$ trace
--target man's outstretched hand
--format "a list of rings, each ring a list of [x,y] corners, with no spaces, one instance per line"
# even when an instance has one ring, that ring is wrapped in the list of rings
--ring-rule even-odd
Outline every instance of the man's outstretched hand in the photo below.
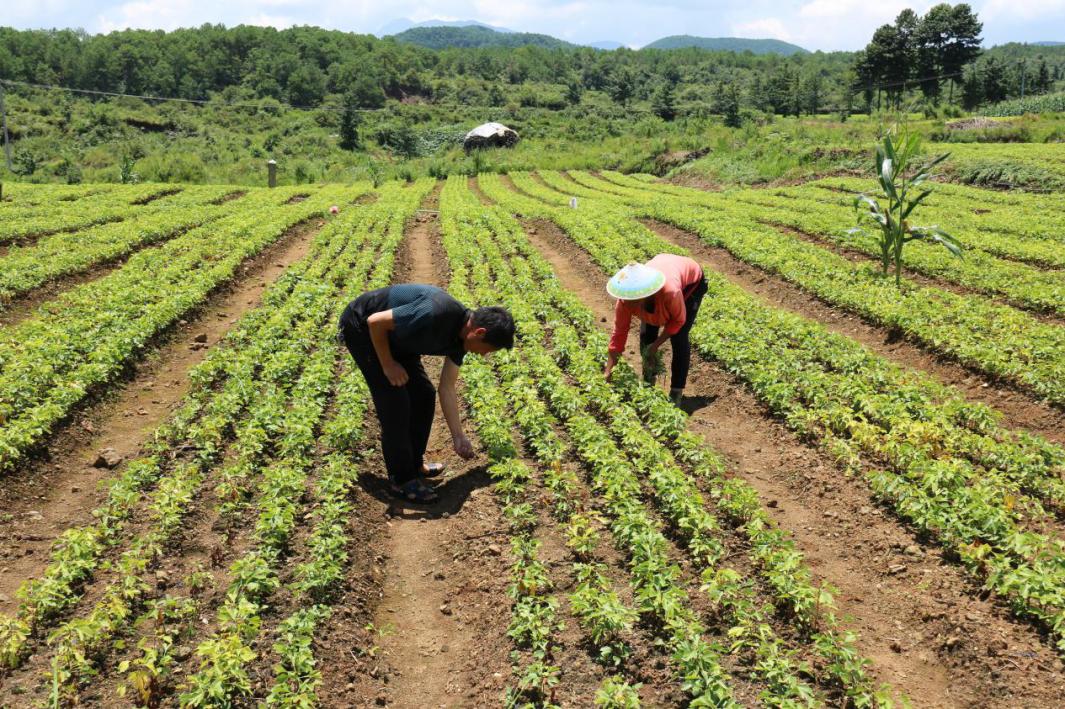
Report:
[[[455,453],[464,459],[474,458],[475,452],[472,444],[466,435],[462,433],[453,436],[453,446]]]

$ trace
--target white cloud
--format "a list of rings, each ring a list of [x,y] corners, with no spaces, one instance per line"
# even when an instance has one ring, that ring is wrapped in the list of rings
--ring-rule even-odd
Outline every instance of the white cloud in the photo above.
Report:
[[[756,39],[767,38],[791,41],[793,36],[782,20],[770,17],[733,25],[732,33],[737,36]]]
[[[989,21],[1003,21],[1013,23],[1055,17],[1060,21],[1065,19],[1065,0],[989,0],[980,8],[979,13],[986,26]]]
[[[931,0],[916,3],[909,0],[886,0],[876,3],[869,3],[862,0],[811,0],[801,5],[792,15],[776,15],[733,23],[731,28],[733,33],[740,36],[768,37],[790,41],[810,49],[858,49],[866,44],[878,26],[892,22],[902,9],[911,8],[921,14],[935,3]],[[1065,0],[1027,0],[1033,2],[1065,2]]]
[[[557,4],[541,4],[521,2],[502,3],[495,0],[473,0],[474,19],[481,19],[488,24],[504,26],[519,31],[553,31],[544,29],[545,25],[561,22],[572,21],[591,8],[584,2],[568,2]],[[566,27],[556,27],[552,30],[560,34],[565,31]],[[529,25],[535,24],[540,29],[532,29]],[[597,12],[604,8],[597,8]]]
[[[180,27],[195,26],[207,20],[196,21],[197,9],[190,0],[150,0],[144,1],[127,2],[111,10],[106,14],[98,15],[97,22],[99,31],[105,33],[117,30],[133,28],[142,29],[158,29],[171,30]]]
[[[253,17],[244,20],[243,24],[265,27],[273,27],[277,29],[284,29],[299,24],[305,24],[290,17],[264,14],[261,13]]]

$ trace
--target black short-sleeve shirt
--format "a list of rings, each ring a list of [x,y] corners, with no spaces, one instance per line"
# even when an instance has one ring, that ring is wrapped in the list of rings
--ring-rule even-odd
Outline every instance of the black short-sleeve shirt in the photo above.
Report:
[[[371,314],[393,310],[394,328],[389,334],[389,343],[394,357],[398,359],[406,356],[421,355],[446,356],[459,366],[463,363],[465,352],[460,336],[461,330],[471,313],[464,305],[441,289],[434,286],[418,284],[400,284],[364,293],[348,305],[341,318],[340,325],[343,330],[353,326],[368,333],[366,323]]]

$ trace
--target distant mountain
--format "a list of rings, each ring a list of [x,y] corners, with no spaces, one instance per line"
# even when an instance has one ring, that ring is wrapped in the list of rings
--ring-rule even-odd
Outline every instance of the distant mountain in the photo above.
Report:
[[[608,40],[599,41],[588,43],[587,46],[597,49],[606,50],[614,50],[626,46],[622,43]]]
[[[502,33],[511,33],[513,30],[471,20],[456,20],[452,21],[435,19],[419,22],[415,22],[407,18],[401,18],[390,21],[380,28],[376,34],[380,37],[398,34],[412,28],[425,27],[468,27],[473,26],[484,27]]]
[[[502,47],[513,48],[523,46],[535,46],[547,48],[571,48],[577,46],[547,35],[530,33],[508,32],[500,32],[481,25],[469,25],[460,27],[445,26],[413,27],[392,36],[399,42],[418,45],[431,49],[440,49],[452,47]]]
[[[805,49],[796,45],[773,39],[752,39],[728,37],[724,38],[709,38],[686,35],[675,35],[662,38],[643,47],[653,49],[673,49],[695,47],[709,50],[743,52],[750,51],[755,54],[779,54],[787,56],[798,53],[808,53]]]
[[[1038,42],[1031,43],[1038,46],[1065,46],[1065,42],[1059,41],[1040,41]]]

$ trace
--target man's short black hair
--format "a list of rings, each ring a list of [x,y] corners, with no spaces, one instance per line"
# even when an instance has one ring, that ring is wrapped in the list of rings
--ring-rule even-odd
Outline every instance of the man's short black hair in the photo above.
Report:
[[[489,306],[476,309],[472,315],[472,323],[475,328],[485,328],[484,341],[498,349],[511,349],[514,343],[515,329],[514,319],[506,308],[498,306]]]

